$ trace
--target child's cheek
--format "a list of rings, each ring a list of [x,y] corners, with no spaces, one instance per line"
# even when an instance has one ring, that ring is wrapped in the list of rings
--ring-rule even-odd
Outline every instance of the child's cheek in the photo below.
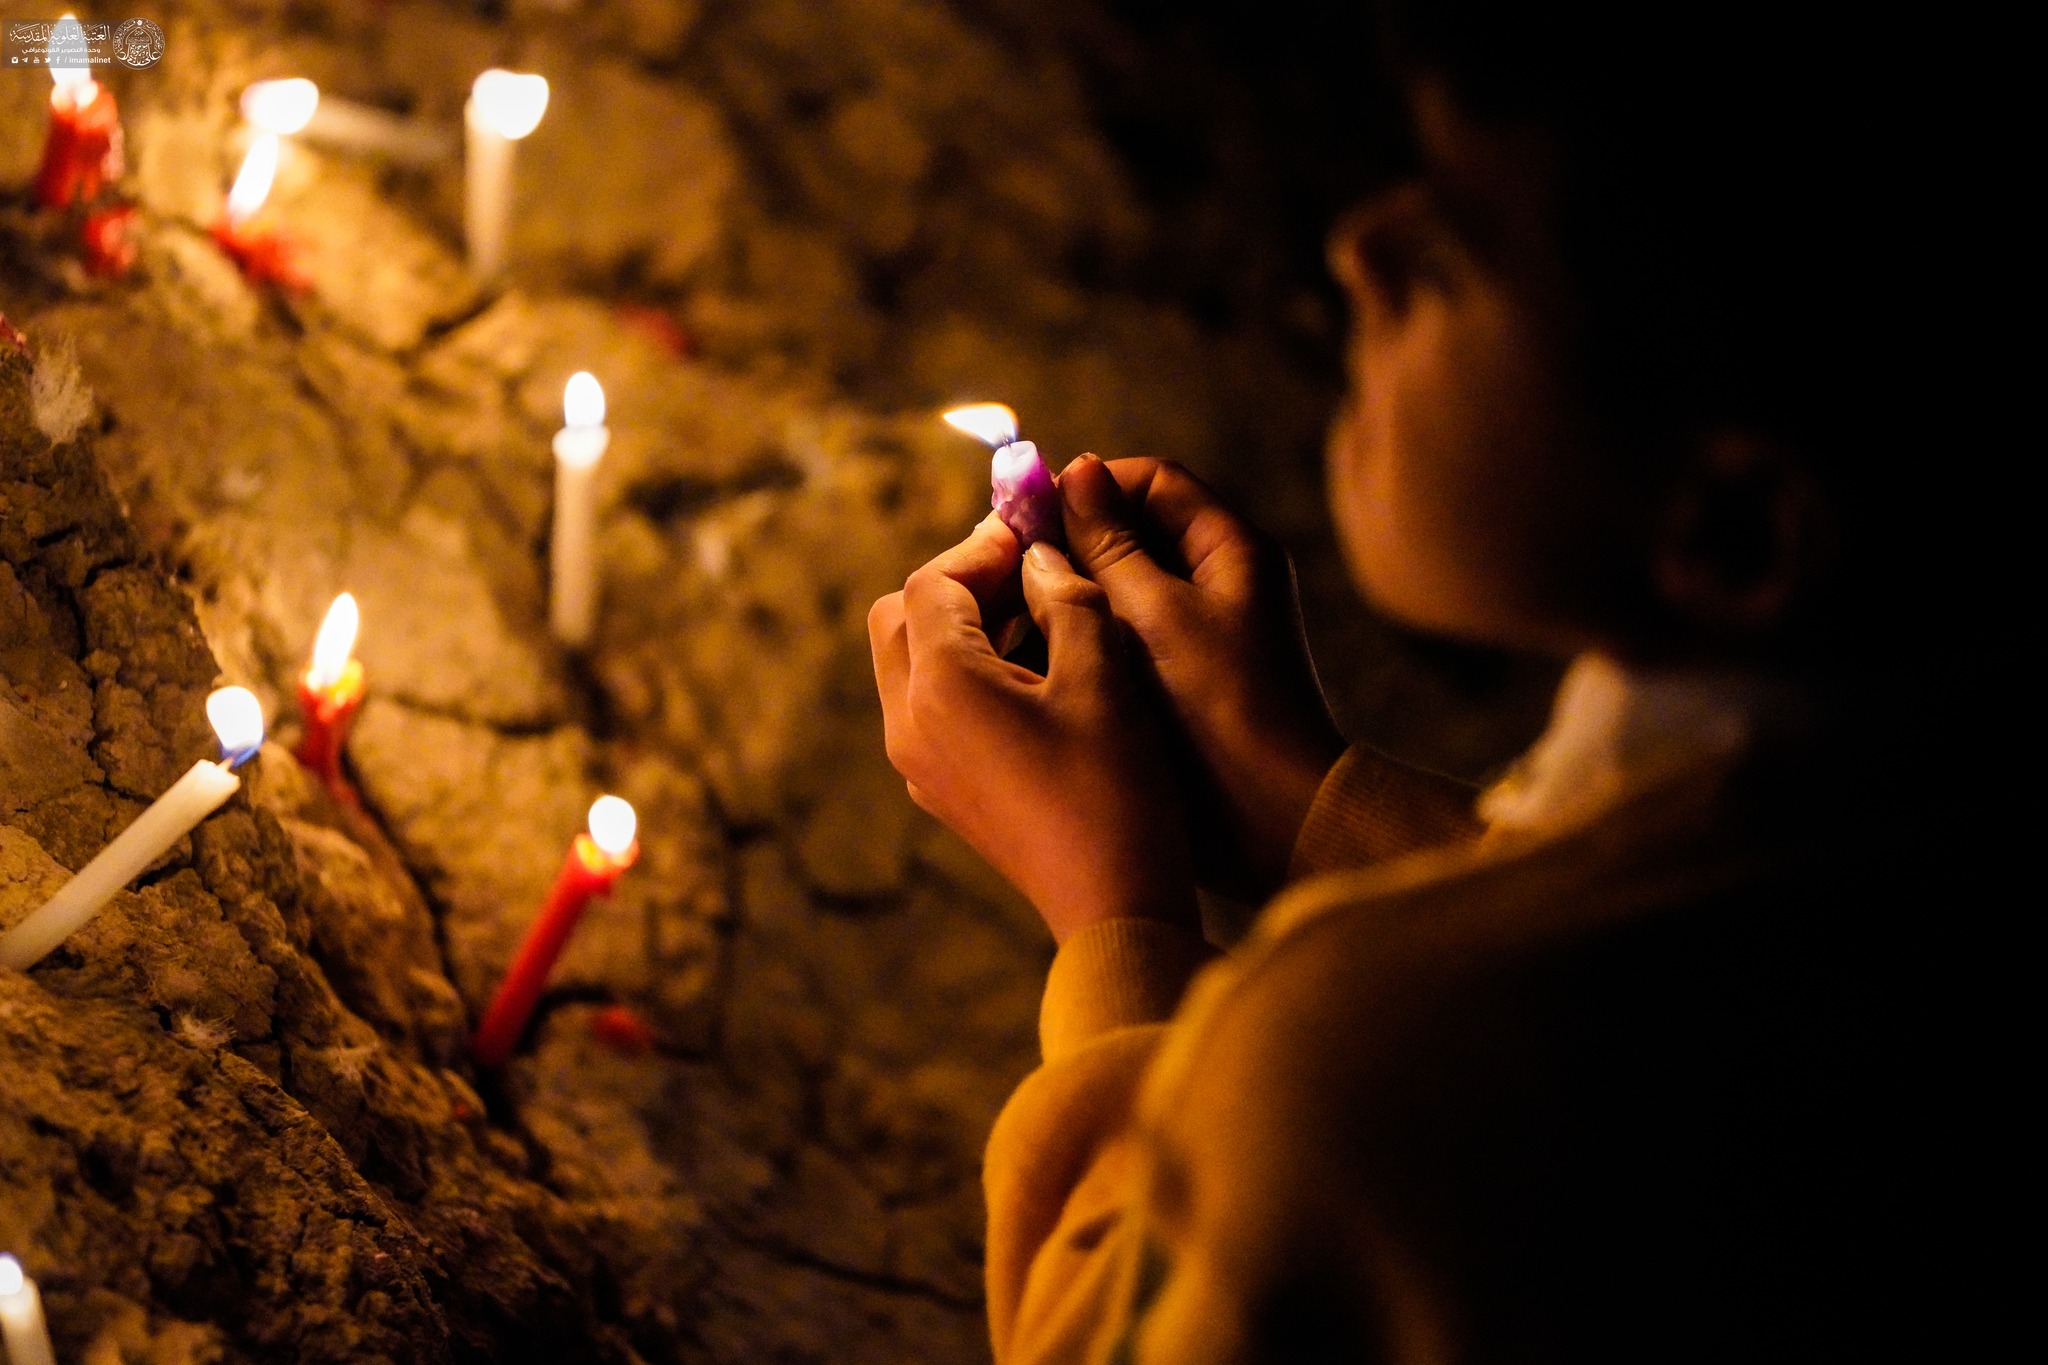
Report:
[[[1385,610],[1416,625],[1453,630],[1470,630],[1466,547],[1459,542],[1467,520],[1456,483],[1470,462],[1460,449],[1459,411],[1469,405],[1445,363],[1443,319],[1435,308],[1414,310],[1402,324],[1363,338],[1353,351],[1351,399],[1331,430],[1327,462],[1332,513],[1353,578]]]

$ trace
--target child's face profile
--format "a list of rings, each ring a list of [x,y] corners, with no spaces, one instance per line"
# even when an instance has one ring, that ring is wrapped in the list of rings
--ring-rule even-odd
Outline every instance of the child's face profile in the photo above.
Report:
[[[1617,497],[1602,485],[1569,367],[1573,309],[1554,240],[1547,149],[1539,137],[1482,128],[1460,118],[1442,93],[1424,86],[1414,100],[1425,165],[1423,177],[1384,193],[1349,216],[1332,234],[1330,258],[1354,310],[1346,410],[1333,426],[1329,456],[1331,506],[1354,575],[1381,607],[1417,626],[1463,637],[1564,652],[1584,646],[1604,596],[1632,577],[1622,555],[1628,538],[1611,511]]]

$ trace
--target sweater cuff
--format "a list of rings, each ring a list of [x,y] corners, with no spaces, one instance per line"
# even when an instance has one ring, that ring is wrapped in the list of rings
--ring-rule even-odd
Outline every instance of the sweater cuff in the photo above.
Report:
[[[1287,875],[1290,882],[1331,871],[1360,867],[1421,849],[1473,838],[1482,830],[1474,810],[1476,791],[1464,783],[1402,764],[1366,746],[1354,745],[1340,757],[1320,786],[1295,842]]]
[[[1069,1054],[1097,1036],[1122,1026],[1160,1022],[1170,1018],[1194,973],[1216,954],[1213,948],[1191,931],[1162,921],[1136,917],[1119,917],[1102,921],[1069,937],[1055,955],[1042,1001],[1039,1026],[1043,1060],[1049,1063]]]

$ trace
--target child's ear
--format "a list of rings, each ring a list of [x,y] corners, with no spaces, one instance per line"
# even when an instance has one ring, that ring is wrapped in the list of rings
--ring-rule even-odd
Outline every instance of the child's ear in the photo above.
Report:
[[[1795,449],[1779,441],[1750,432],[1724,430],[1694,441],[1670,487],[1652,551],[1656,591],[1666,608],[1705,639],[1762,644],[1779,635],[1819,599],[1831,568],[1835,522],[1823,487]]]

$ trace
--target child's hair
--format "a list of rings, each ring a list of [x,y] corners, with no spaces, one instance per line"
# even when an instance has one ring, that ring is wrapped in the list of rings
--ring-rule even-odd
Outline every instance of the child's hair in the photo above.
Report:
[[[1835,612],[1848,644],[1897,625],[1902,594],[1933,593],[1929,607],[1981,586],[1988,508],[1974,477],[1995,434],[1991,394],[1971,348],[1984,340],[1963,310],[1978,303],[1973,273],[1996,260],[1982,187],[1972,185],[1966,150],[1991,133],[1956,96],[1929,16],[1906,18],[1790,0],[1739,0],[1711,6],[1609,6],[1577,0],[1385,0],[1386,45],[1400,77],[1440,79],[1463,112],[1484,122],[1534,126],[1549,134],[1559,163],[1559,243],[1583,313],[1583,371],[1599,418],[1641,459],[1701,433],[1742,429],[1788,443],[1823,481],[1841,519],[1844,592]]]

